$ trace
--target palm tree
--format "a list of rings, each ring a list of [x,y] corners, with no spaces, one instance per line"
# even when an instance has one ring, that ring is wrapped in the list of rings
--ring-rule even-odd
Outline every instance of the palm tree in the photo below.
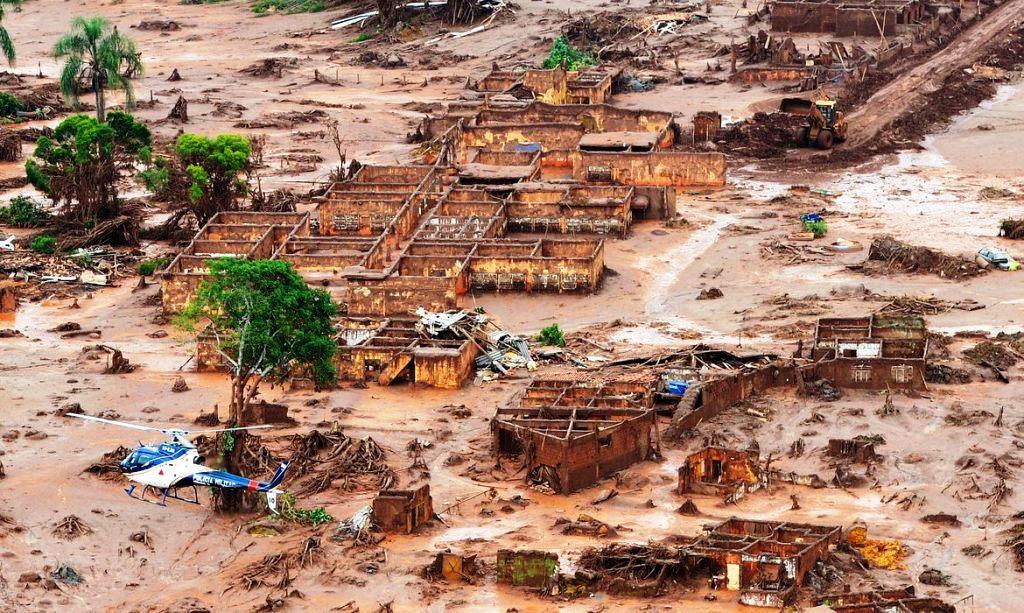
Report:
[[[6,59],[10,65],[13,65],[15,60],[15,49],[12,40],[4,27],[0,24],[0,51]],[[4,5],[10,5],[16,7],[20,6],[22,0],[0,0],[0,21],[2,21],[5,15],[4,10]]]
[[[67,58],[61,71],[60,90],[73,105],[78,106],[79,83],[81,79],[90,79],[96,98],[96,118],[102,123],[105,119],[104,89],[123,89],[125,93],[126,107],[130,109],[134,106],[134,96],[130,78],[142,75],[143,69],[142,63],[133,41],[119,33],[117,28],[101,17],[76,17],[71,24],[71,30],[57,41],[53,49],[55,59]]]

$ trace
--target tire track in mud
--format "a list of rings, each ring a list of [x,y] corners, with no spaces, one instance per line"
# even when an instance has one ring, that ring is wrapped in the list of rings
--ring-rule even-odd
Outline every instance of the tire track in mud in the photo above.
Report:
[[[912,111],[925,96],[939,89],[948,76],[966,64],[975,62],[1002,40],[1006,33],[1018,24],[1024,8],[1024,0],[1010,0],[991,12],[987,17],[960,33],[955,40],[926,61],[908,70],[880,89],[847,118],[851,128],[846,148],[852,149],[869,144],[890,124]]]

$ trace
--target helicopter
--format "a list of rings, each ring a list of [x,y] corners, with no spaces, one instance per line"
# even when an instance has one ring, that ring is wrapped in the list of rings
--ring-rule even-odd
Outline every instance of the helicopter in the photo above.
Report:
[[[68,416],[131,429],[160,432],[170,437],[170,441],[151,445],[141,445],[120,462],[121,471],[132,483],[124,490],[130,498],[166,506],[167,498],[200,505],[197,484],[226,489],[242,489],[266,494],[268,505],[272,513],[277,513],[277,496],[283,492],[276,487],[282,482],[290,462],[282,462],[269,482],[250,479],[203,465],[205,458],[201,456],[189,436],[199,434],[273,427],[266,425],[188,431],[180,429],[163,429],[76,413],[67,413]],[[162,494],[160,501],[146,500],[146,495],[151,489]],[[192,498],[180,496],[178,489],[192,487]],[[133,495],[139,484],[144,486],[140,496]]]

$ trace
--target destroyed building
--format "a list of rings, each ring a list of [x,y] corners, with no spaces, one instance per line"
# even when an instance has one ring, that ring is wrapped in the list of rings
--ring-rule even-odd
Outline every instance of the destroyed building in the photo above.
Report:
[[[827,560],[841,537],[841,527],[732,518],[720,524],[706,527],[704,533],[696,537],[680,536],[677,540],[683,544],[673,546],[617,543],[583,552],[579,564],[588,575],[610,579],[604,585],[639,595],[660,594],[662,578],[672,577],[684,581],[702,579],[714,589],[737,591],[740,604],[779,609],[795,604],[798,590],[818,564]]]
[[[923,0],[874,0],[870,2],[837,0],[813,1],[776,1],[770,4],[770,22],[773,31],[800,33],[829,33],[842,37],[856,36],[877,37],[891,36],[921,26],[930,14],[937,14],[937,10],[927,6]]]
[[[394,318],[373,319],[363,318],[343,318],[338,324],[338,351],[334,357],[339,380],[375,381],[382,386],[400,380],[446,389],[458,389],[471,376],[478,349],[469,339],[453,339],[431,338],[416,329],[415,320]]]
[[[532,383],[518,406],[499,408],[492,422],[492,448],[496,457],[511,455],[518,457],[524,466],[527,481],[549,487],[553,492],[568,494],[590,486],[633,464],[647,459],[657,451],[656,414],[650,407],[650,394],[645,385],[633,382],[586,385],[566,380],[540,380]]]
[[[603,104],[611,99],[613,75],[601,69],[587,68],[577,71],[569,71],[560,66],[553,69],[528,69],[520,71],[501,70],[495,66],[489,74],[472,84],[471,90],[493,96],[503,94],[521,100],[541,100],[549,103],[566,104]]]
[[[374,523],[383,531],[387,533],[410,534],[414,532],[421,526],[432,520],[434,515],[428,483],[414,490],[382,490],[374,499],[372,505],[372,515]]]
[[[751,396],[778,386],[795,386],[798,381],[798,366],[794,360],[781,359],[774,355],[762,354],[739,356],[727,351],[699,347],[668,356],[661,360],[662,378],[685,381],[688,385],[679,398],[673,411],[671,432],[677,434],[694,427]]]
[[[781,608],[794,602],[798,588],[818,562],[826,560],[841,537],[841,527],[731,518],[723,523],[708,530],[685,547],[686,556],[706,558],[714,563],[719,572],[724,572],[726,590],[739,590],[739,601],[745,605]]]
[[[731,450],[719,447],[707,447],[688,456],[678,471],[678,494],[692,493],[726,496],[737,501],[744,493],[755,491],[763,486],[765,479],[756,451]]]
[[[928,334],[924,320],[919,317],[886,316],[876,314],[869,317],[819,319],[816,328],[812,356],[817,377],[828,379],[843,388],[879,390],[892,389],[924,389],[928,350]]]
[[[420,308],[410,317],[376,318],[340,317],[334,325],[338,349],[333,359],[338,381],[376,382],[383,387],[399,381],[443,389],[459,389],[478,369],[490,369],[500,374],[507,374],[511,369],[521,366],[532,367],[533,362],[528,343],[502,329],[487,315],[459,310],[437,313]],[[219,351],[213,334],[203,330],[197,337],[196,363],[198,371],[227,370],[227,362]],[[302,373],[292,373],[293,383],[305,379]]]
[[[863,592],[848,592],[820,597],[818,604],[838,613],[888,613],[892,612],[921,613],[956,613],[956,607],[948,604],[938,598],[917,596],[914,586],[909,585],[896,589],[881,589]]]
[[[675,151],[678,129],[671,113],[625,109],[604,104],[610,94],[610,75],[589,71],[575,74],[556,69],[506,75],[495,71],[475,86],[482,91],[527,88],[532,94],[509,105],[463,101],[424,121],[420,135],[429,141],[422,164],[359,167],[348,180],[334,183],[308,213],[222,212],[212,217],[162,273],[162,303],[167,315],[182,310],[208,275],[209,262],[218,258],[278,259],[289,263],[307,283],[327,290],[340,306],[338,369],[343,380],[415,381],[440,388],[459,388],[476,365],[502,370],[493,345],[462,336],[437,338],[418,332],[412,312],[421,307],[433,313],[457,310],[469,292],[595,292],[605,276],[605,239],[627,237],[634,219],[674,217],[677,187],[720,187],[726,178],[723,154]],[[199,350],[199,368],[216,368],[221,362],[215,351]],[[563,93],[553,104],[542,102],[551,88]]]

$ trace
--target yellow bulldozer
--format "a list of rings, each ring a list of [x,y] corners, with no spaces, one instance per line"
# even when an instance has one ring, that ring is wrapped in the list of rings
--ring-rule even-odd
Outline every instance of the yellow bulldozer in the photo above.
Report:
[[[816,146],[821,149],[830,149],[834,144],[843,142],[846,138],[848,126],[843,112],[836,109],[836,100],[824,99],[813,101],[800,98],[786,98],[781,101],[780,110],[785,113],[804,116],[807,118],[807,124],[796,129],[795,138],[800,147]]]

